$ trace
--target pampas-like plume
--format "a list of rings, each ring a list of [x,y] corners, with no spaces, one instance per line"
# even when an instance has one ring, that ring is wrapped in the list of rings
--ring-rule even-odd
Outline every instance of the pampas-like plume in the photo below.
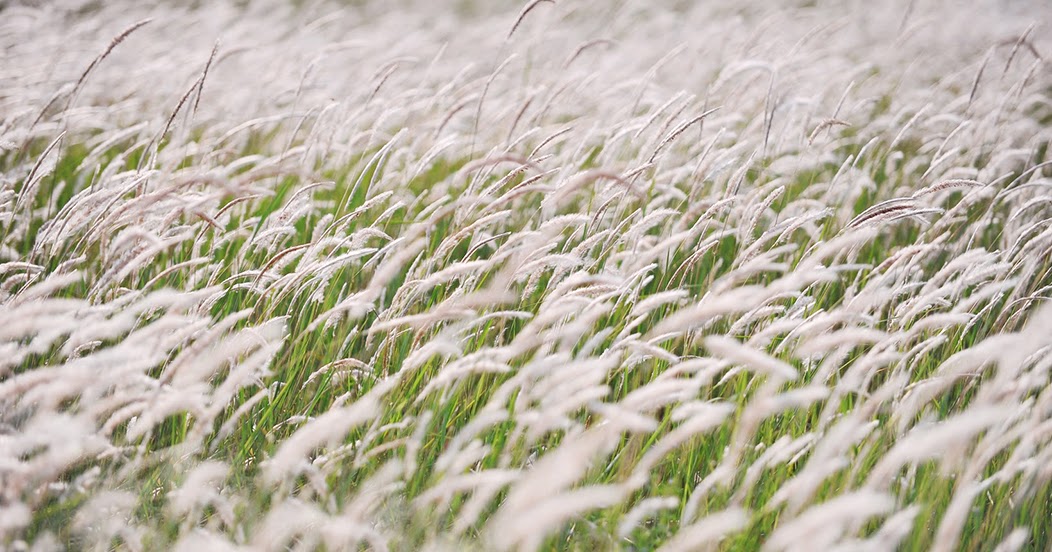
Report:
[[[807,510],[799,517],[784,524],[775,531],[764,546],[763,550],[804,550],[814,546],[829,548],[850,532],[851,528],[871,517],[891,512],[895,504],[893,497],[887,494],[867,491],[857,491],[847,493]]]
[[[798,372],[790,365],[761,352],[753,349],[727,336],[709,336],[704,342],[706,348],[712,353],[722,358],[746,365],[752,369],[776,379],[792,381],[798,379]]]
[[[829,118],[824,120],[818,125],[815,128],[808,137],[808,145],[812,145],[819,134],[824,130],[836,125],[850,127],[851,124],[842,120],[834,118]]]
[[[554,0],[533,0],[523,7],[515,21],[506,38],[509,40],[524,18],[534,9],[540,4],[544,2],[555,4]]]
[[[699,521],[679,529],[675,536],[662,546],[659,550],[666,552],[674,552],[705,549],[714,549],[716,544],[725,538],[745,528],[749,520],[748,512],[740,508],[734,508],[710,514]]]

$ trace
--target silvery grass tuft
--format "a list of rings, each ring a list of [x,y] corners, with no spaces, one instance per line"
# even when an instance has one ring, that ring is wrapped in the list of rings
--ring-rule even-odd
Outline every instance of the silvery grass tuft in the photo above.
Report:
[[[1047,549],[1052,543],[1052,69],[1051,10],[1041,1],[739,2],[339,2],[332,0],[144,4],[66,1],[0,3],[0,550],[912,550]]]

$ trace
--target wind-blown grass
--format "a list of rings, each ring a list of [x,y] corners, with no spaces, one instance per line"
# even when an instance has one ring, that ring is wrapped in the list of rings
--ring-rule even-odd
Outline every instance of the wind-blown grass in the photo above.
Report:
[[[1052,196],[1048,194],[1052,105],[1048,9],[1041,4],[812,2],[776,8],[769,3],[469,2],[443,7],[430,2],[269,2],[197,5],[61,2],[0,8],[0,549],[340,550],[543,549],[733,550],[1046,549],[1052,541]]]

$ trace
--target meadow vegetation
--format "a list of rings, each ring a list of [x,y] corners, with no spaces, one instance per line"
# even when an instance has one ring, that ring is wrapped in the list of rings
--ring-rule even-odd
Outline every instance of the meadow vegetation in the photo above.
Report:
[[[0,2],[0,550],[954,550],[1046,550],[1052,543],[1052,128],[1051,11],[1043,1],[604,2],[256,1],[140,2]]]

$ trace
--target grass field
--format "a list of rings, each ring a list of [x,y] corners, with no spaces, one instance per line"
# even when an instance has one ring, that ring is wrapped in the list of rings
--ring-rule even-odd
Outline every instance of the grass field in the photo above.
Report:
[[[421,1],[85,2],[0,2],[0,550],[1034,550],[1052,548],[1052,80],[1052,7],[1041,1],[831,1]]]

